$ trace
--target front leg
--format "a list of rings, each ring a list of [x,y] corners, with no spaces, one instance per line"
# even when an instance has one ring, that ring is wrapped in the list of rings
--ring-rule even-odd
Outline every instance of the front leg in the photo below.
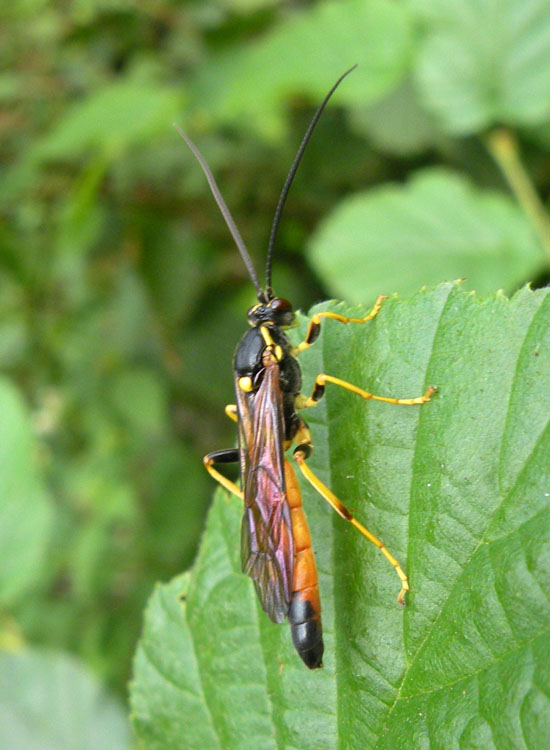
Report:
[[[326,312],[315,313],[311,318],[306,336],[303,342],[293,349],[292,354],[296,356],[303,351],[311,346],[317,339],[321,330],[321,322],[322,318],[329,318],[345,324],[350,323],[355,323],[362,324],[372,319],[377,315],[386,296],[380,295],[377,299],[375,304],[369,314],[362,318],[352,318],[328,311]]]

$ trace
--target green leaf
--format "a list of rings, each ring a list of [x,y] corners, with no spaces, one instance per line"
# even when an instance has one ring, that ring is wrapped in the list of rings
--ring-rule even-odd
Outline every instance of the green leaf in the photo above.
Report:
[[[354,64],[360,64],[338,92],[338,103],[365,105],[381,97],[398,83],[407,69],[412,43],[410,15],[406,8],[385,0],[333,0],[317,4],[304,11],[289,13],[286,19],[257,42],[216,58],[203,67],[194,87],[194,99],[208,115],[239,122],[258,129],[271,136],[278,134],[282,127],[279,112],[281,99],[290,94],[305,91],[317,101],[323,97],[339,75]]]
[[[133,369],[120,370],[113,376],[110,391],[111,400],[116,410],[127,425],[137,434],[145,434],[151,437],[161,433],[165,424],[168,411],[168,399],[164,385],[153,371],[146,368],[133,366]]]
[[[210,259],[205,243],[187,230],[185,226],[160,223],[156,215],[148,228],[147,242],[148,250],[141,261],[145,271],[147,280],[154,295],[154,299],[161,312],[170,322],[181,319],[190,314],[205,291],[211,270]],[[180,251],[185,246],[185,252]]]
[[[177,90],[133,76],[105,85],[90,93],[86,98],[71,105],[48,134],[34,144],[21,160],[6,176],[1,187],[0,193],[8,197],[32,183],[37,169],[43,162],[80,158],[88,151],[95,150],[98,155],[92,165],[92,174],[98,168],[97,180],[101,178],[102,171],[107,168],[109,162],[118,157],[128,148],[144,142],[160,131],[166,131],[177,114],[182,98]],[[79,210],[78,201],[86,201],[88,196],[79,194],[75,197],[77,204],[71,207],[74,212]],[[96,184],[80,186],[95,189]],[[96,174],[87,175],[93,180]]]
[[[412,0],[425,25],[425,38],[421,47],[417,65],[418,80],[427,106],[439,117],[448,131],[455,134],[469,134],[497,124],[517,126],[534,125],[547,119],[550,112],[550,14],[547,0],[496,0],[480,2],[475,0]]]
[[[7,750],[80,750],[84,748],[101,748],[105,750],[128,750],[130,746],[129,728],[121,705],[110,696],[97,680],[84,669],[76,660],[60,652],[26,651],[20,654],[0,653],[0,745]]]
[[[439,385],[439,393],[424,407],[358,402],[350,393],[328,386],[325,400],[306,413],[316,447],[309,464],[407,567],[412,588],[404,611],[395,604],[399,581],[384,557],[331,510],[304,481],[302,488],[320,574],[325,644],[324,669],[309,672],[291,646],[288,626],[270,624],[258,605],[251,582],[239,571],[240,502],[218,490],[193,571],[157,589],[148,606],[143,636],[136,655],[132,699],[135,728],[146,749],[241,748],[384,748],[402,750],[420,747],[545,747],[550,723],[550,608],[547,586],[550,569],[550,291],[524,289],[509,300],[502,293],[484,300],[449,283],[406,299],[386,300],[377,318],[363,326],[324,321],[322,338],[302,356],[306,394],[322,370],[356,383],[381,396],[421,395],[428,383]],[[365,310],[330,306],[342,314],[364,314]]]
[[[406,80],[381,100],[368,107],[358,107],[351,110],[350,116],[355,129],[360,132],[365,132],[379,150],[402,156],[424,151],[441,140],[442,136],[432,115],[428,114],[418,101],[418,95],[410,80]]]
[[[0,604],[11,604],[25,595],[30,587],[40,578],[46,555],[53,518],[53,507],[38,475],[35,455],[36,447],[32,434],[30,418],[27,409],[15,387],[5,379],[0,379],[0,561]]]
[[[270,6],[275,4],[278,0],[222,0],[221,5],[225,6],[231,10],[240,13],[250,13],[266,6]]]
[[[98,89],[82,101],[76,103],[67,111],[54,129],[38,146],[37,156],[41,159],[65,158],[81,154],[87,149],[95,147],[111,153],[117,152],[134,144],[142,142],[158,132],[175,116],[181,102],[178,90],[160,86],[155,82],[141,80],[139,76],[127,77]]]
[[[469,286],[484,294],[501,288],[510,289],[534,277],[543,257],[527,219],[511,200],[502,194],[478,189],[465,178],[445,169],[430,169],[417,173],[406,186],[386,186],[353,196],[343,201],[321,225],[310,241],[308,251],[310,262],[333,294],[356,302],[383,293],[410,293],[422,285],[466,277]]]

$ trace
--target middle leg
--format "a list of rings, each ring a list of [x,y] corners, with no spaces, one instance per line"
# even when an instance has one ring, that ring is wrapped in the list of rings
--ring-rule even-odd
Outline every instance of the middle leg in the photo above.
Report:
[[[203,463],[209,474],[221,485],[228,491],[242,500],[244,499],[243,493],[236,484],[226,477],[220,472],[214,468],[214,464],[227,463],[235,463],[239,461],[239,449],[225,449],[212,452],[204,456]]]
[[[406,405],[418,405],[426,403],[437,390],[437,388],[430,386],[422,396],[413,398],[405,398],[383,397],[375,395],[353,384],[335,377],[322,373],[316,377],[314,387],[311,396],[307,397],[302,394],[298,395],[296,399],[296,408],[300,409],[315,406],[324,394],[326,382],[336,385],[357,395],[366,400],[374,400],[388,403]]]

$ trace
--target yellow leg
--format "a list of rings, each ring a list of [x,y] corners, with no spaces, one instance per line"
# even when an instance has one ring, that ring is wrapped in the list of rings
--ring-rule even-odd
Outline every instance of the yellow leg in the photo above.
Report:
[[[235,404],[228,404],[225,408],[225,413],[230,419],[236,423],[238,422],[237,409]]]
[[[423,396],[412,398],[398,398],[377,396],[348,382],[326,374],[319,374],[316,378],[312,394],[309,398],[301,394],[296,397],[295,406],[298,409],[308,408],[316,405],[324,393],[326,383],[330,383],[336,385],[357,395],[366,400],[374,400],[388,403],[406,405],[418,405],[426,403],[437,390],[437,388],[430,386]]]
[[[358,531],[378,548],[394,568],[401,582],[401,588],[397,600],[400,605],[405,605],[404,596],[409,590],[409,585],[408,578],[398,562],[390,553],[382,541],[375,536],[365,527],[354,518],[351,512],[334,494],[311,470],[306,462],[306,452],[308,445],[299,445],[294,454],[294,457],[303,475],[319,493],[341,517],[350,522]]]
[[[231,493],[243,501],[245,499],[243,493],[237,485],[214,468],[214,463],[233,463],[239,460],[238,449],[228,449],[207,454],[203,459],[203,464],[210,475],[222,486]],[[237,409],[235,404],[228,404],[225,408],[226,415],[233,421],[237,423],[238,421]]]
[[[238,449],[230,449],[228,450],[215,452],[204,456],[203,463],[209,474],[222,486],[231,493],[243,501],[244,499],[243,493],[237,485],[222,474],[214,467],[217,458],[219,462],[226,463],[233,462],[238,459]]]
[[[335,320],[345,324],[350,323],[357,323],[361,324],[370,320],[376,316],[381,308],[382,302],[386,297],[382,295],[377,298],[375,305],[369,314],[362,318],[352,318],[331,312],[325,312],[315,313],[311,318],[306,336],[303,342],[293,349],[292,353],[295,356],[310,347],[317,339],[319,335],[321,327],[321,320],[324,318]]]

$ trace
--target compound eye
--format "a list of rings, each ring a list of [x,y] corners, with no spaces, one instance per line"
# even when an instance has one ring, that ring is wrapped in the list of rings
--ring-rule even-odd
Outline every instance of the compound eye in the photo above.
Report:
[[[270,309],[279,312],[292,312],[292,305],[289,301],[284,298],[275,298],[270,301],[269,305]]]

